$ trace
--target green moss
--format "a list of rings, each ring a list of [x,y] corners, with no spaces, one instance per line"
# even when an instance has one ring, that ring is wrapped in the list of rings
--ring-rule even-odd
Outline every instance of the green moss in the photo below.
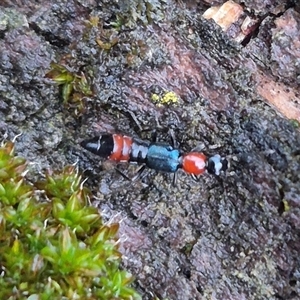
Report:
[[[67,108],[73,108],[76,114],[79,115],[83,113],[85,109],[84,103],[83,99],[87,96],[92,96],[93,94],[90,86],[84,72],[79,75],[60,64],[52,63],[51,66],[51,70],[45,75],[63,88],[61,90],[62,95],[63,103]]]
[[[300,128],[300,122],[299,121],[295,119],[291,119],[290,121],[293,126],[297,129]]]
[[[165,19],[165,7],[166,1],[156,0],[131,0],[127,1],[123,1],[120,5],[120,11],[118,15],[118,24],[122,23],[124,25],[131,28],[136,27],[138,22],[142,22],[145,26],[146,25],[154,23],[158,23]]]
[[[121,255],[118,250],[118,240],[117,236],[118,224],[104,224],[96,208],[88,205],[89,191],[83,187],[82,180],[75,167],[67,167],[61,172],[48,173],[43,181],[29,185],[24,177],[26,173],[26,160],[14,155],[14,143],[8,142],[0,147],[0,263],[1,267],[0,286],[0,299],[142,299],[129,285],[132,281],[131,275],[127,272],[119,269]]]

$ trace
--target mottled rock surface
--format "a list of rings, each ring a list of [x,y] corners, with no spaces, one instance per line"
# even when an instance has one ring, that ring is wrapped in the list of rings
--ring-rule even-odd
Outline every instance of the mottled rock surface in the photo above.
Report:
[[[291,1],[243,1],[244,13],[249,12],[260,21],[240,44],[236,42],[212,21],[201,18],[212,1],[92,1],[7,1],[0,4],[0,135],[11,139],[21,132],[16,145],[18,152],[33,162],[31,176],[40,176],[40,171],[48,168],[55,169],[77,162],[80,169],[89,178],[86,184],[93,190],[95,197],[90,201],[102,211],[105,218],[121,222],[121,250],[124,255],[123,265],[136,276],[135,286],[145,299],[153,299],[155,295],[161,299],[300,299],[299,229],[300,225],[300,144],[299,123],[288,118],[300,120],[299,105],[299,5]],[[198,183],[180,172],[177,186],[172,188],[170,176],[152,171],[142,180],[135,183],[128,182],[108,164],[81,149],[78,144],[83,139],[96,134],[96,129],[103,130],[109,128],[140,138],[150,139],[150,130],[156,128],[160,140],[169,142],[168,130],[173,129],[180,148],[188,152],[196,146],[208,154],[219,153],[226,156],[231,163],[227,173],[217,177],[205,174]],[[93,95],[82,97],[83,110],[76,110],[76,103],[62,104],[62,90],[45,76],[51,68],[51,61],[65,66],[78,77],[84,74],[92,88]],[[161,96],[170,91],[175,92],[179,103],[160,106],[153,102],[153,95]],[[278,113],[272,100],[278,102],[292,114]],[[119,167],[131,177],[136,168],[123,165]],[[212,5],[221,4],[225,1],[213,1]]]

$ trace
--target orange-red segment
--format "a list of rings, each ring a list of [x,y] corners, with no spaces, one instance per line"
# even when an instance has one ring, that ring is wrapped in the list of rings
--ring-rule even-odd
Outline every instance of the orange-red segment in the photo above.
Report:
[[[206,156],[202,153],[194,152],[192,152],[185,155],[184,155],[182,163],[182,167],[185,172],[189,174],[199,175],[205,172],[206,166],[206,160],[207,160]]]
[[[113,134],[113,138],[114,146],[113,150],[110,156],[108,157],[110,160],[119,161],[122,156],[123,144],[123,136],[118,134]]]
[[[120,161],[127,161],[129,160],[132,147],[132,142],[133,144],[132,138],[131,138],[127,136],[123,136],[123,144],[121,158],[120,156]]]

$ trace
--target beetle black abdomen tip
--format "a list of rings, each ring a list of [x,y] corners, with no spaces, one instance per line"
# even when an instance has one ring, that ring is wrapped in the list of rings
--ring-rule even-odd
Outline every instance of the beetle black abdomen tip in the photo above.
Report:
[[[90,139],[84,140],[80,142],[80,146],[87,150],[97,154],[96,152],[98,147],[98,139],[94,138]]]
[[[107,157],[113,152],[114,146],[114,140],[112,135],[106,135],[96,136],[92,138],[80,142],[81,147],[93,153],[102,157]]]
[[[94,147],[90,147],[92,146],[93,143],[91,143],[91,140],[84,140],[80,142],[80,146],[85,149],[90,151],[90,149]]]

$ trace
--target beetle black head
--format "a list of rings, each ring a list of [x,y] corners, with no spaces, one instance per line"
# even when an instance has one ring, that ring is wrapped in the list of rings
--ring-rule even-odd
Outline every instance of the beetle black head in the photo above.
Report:
[[[223,158],[219,155],[218,154],[209,158],[207,164],[207,171],[211,174],[220,175],[221,170],[222,171],[226,171],[228,168],[228,163],[227,159]]]

